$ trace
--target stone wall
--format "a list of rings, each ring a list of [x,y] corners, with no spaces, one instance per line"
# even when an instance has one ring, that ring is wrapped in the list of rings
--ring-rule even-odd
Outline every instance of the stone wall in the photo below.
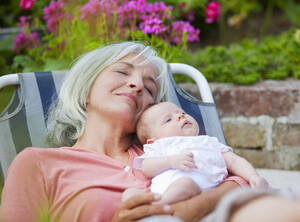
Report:
[[[255,167],[292,170],[300,170],[300,80],[289,79],[284,81],[276,81],[270,80],[261,82],[257,84],[249,86],[236,86],[229,84],[210,83],[210,85],[223,127],[224,133],[228,144],[234,148],[235,152],[249,160]],[[199,93],[195,84],[186,83],[179,85],[195,97],[199,98]]]

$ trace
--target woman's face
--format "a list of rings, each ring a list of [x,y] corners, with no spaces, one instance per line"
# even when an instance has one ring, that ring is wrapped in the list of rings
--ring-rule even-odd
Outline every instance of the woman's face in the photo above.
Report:
[[[100,115],[110,121],[116,120],[119,124],[124,122],[124,125],[130,133],[134,132],[135,126],[138,118],[148,105],[154,103],[156,97],[158,92],[158,83],[156,80],[157,74],[153,65],[146,63],[141,64],[145,58],[141,56],[135,59],[136,54],[131,54],[104,69],[97,77],[90,91],[87,101],[87,115],[92,114]]]

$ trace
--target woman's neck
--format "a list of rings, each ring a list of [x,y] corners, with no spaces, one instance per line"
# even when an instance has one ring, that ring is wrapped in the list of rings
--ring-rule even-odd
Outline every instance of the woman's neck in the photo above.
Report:
[[[110,119],[108,120],[100,117],[92,118],[91,116],[87,117],[86,122],[85,130],[82,136],[78,139],[73,148],[87,149],[92,150],[97,152],[108,156],[114,159],[124,162],[128,162],[129,155],[128,153],[128,149],[132,144],[132,135],[124,132],[124,124],[115,122]]]

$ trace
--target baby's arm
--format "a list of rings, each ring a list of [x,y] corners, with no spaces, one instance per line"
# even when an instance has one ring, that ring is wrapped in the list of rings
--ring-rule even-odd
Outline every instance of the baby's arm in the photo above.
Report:
[[[192,153],[185,153],[183,154],[173,155],[161,157],[157,157],[145,158],[142,163],[142,170],[145,176],[151,178],[166,170],[171,169],[180,169],[189,172],[191,171],[191,168],[197,168],[194,162],[193,155]]]
[[[250,183],[251,187],[256,187],[269,188],[269,185],[267,181],[262,177],[258,175],[258,174],[252,165],[245,159],[237,155],[232,152],[224,152],[226,153],[222,153],[226,163],[228,171],[233,174],[239,176],[243,177],[245,179]]]

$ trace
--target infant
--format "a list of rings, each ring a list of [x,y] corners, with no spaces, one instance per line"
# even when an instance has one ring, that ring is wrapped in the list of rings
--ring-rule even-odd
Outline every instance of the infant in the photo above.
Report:
[[[169,204],[184,200],[201,193],[201,191],[215,187],[221,183],[227,177],[228,171],[232,174],[242,177],[253,187],[269,188],[268,182],[264,178],[260,177],[250,163],[232,152],[232,148],[223,144],[218,142],[217,138],[204,135],[198,137],[199,127],[195,119],[184,112],[181,108],[170,102],[164,102],[153,105],[144,112],[137,123],[137,135],[139,140],[144,146],[144,154],[134,160],[134,167],[142,170],[145,176],[152,178],[152,183],[150,188],[153,193],[158,193],[162,195],[159,203],[165,204]],[[123,201],[140,191],[131,187],[123,193]]]

